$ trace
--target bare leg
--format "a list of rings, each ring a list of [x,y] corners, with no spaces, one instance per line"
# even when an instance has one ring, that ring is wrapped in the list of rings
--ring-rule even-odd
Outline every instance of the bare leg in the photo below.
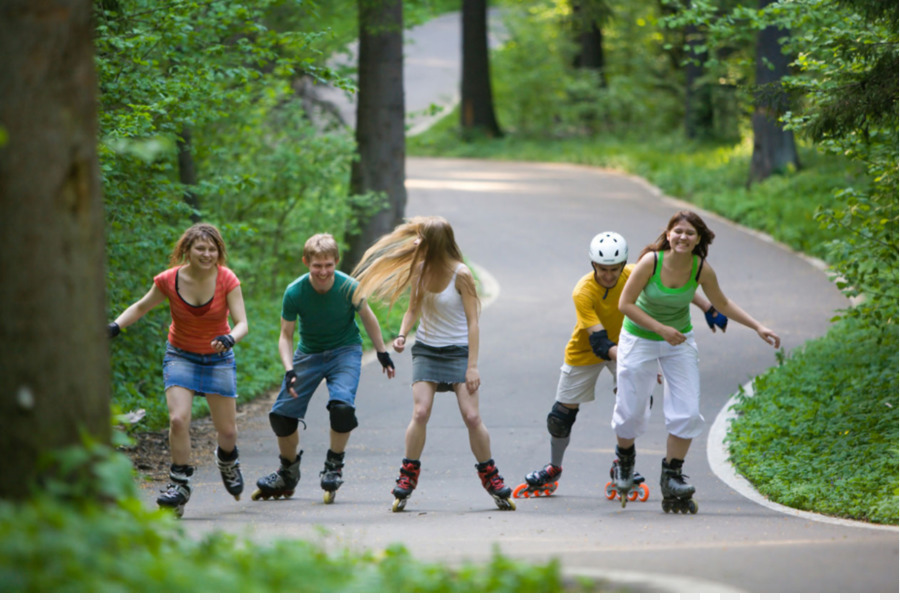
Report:
[[[489,433],[480,416],[478,392],[469,393],[465,384],[456,384],[455,388],[460,412],[468,431],[471,450],[479,464],[492,459]]]
[[[423,452],[426,439],[427,424],[430,417],[436,391],[436,384],[429,382],[420,381],[414,383],[412,387],[414,404],[412,417],[407,429],[405,439],[405,457],[411,460],[419,460]]]
[[[217,439],[218,445],[224,453],[228,454],[235,448],[237,439],[236,414],[236,399],[218,395],[208,394],[207,399],[210,410],[212,420],[217,433]]]
[[[667,445],[666,462],[668,463],[675,459],[683,460],[686,456],[691,445],[692,439],[686,438],[682,438],[669,434],[667,440]]]
[[[173,385],[166,390],[166,396],[170,419],[169,430],[169,441],[172,464],[183,465],[190,465],[191,453],[190,432],[192,403],[194,394],[191,390]]]

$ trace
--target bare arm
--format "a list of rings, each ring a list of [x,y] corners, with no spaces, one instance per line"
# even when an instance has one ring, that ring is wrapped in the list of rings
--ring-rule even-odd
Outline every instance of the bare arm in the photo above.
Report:
[[[383,353],[387,352],[382,336],[381,328],[376,316],[367,302],[363,301],[360,307],[359,312],[360,318],[367,333],[375,348],[377,353]],[[389,379],[394,377],[395,371],[393,366],[382,367]]]
[[[469,393],[474,394],[480,386],[480,376],[477,369],[479,350],[479,337],[478,306],[477,299],[471,292],[474,287],[473,276],[464,265],[458,272],[456,289],[460,292],[467,322],[468,346],[468,364],[466,374],[466,386]],[[460,278],[468,278],[471,285],[461,285]]]
[[[278,343],[278,350],[285,372],[293,371],[293,339],[295,328],[295,322],[286,320],[282,318],[279,338]],[[288,384],[287,388],[289,392],[293,397],[298,396],[291,385],[296,378],[294,377]]]
[[[229,292],[226,298],[230,315],[233,323],[230,333],[235,343],[239,342],[248,333],[249,329],[246,313],[246,310],[242,294],[241,286],[238,286]],[[209,343],[211,347],[218,352],[222,352],[228,349],[221,341],[214,340]]]
[[[130,306],[117,317],[114,321],[120,328],[126,328],[139,320],[149,311],[164,301],[166,297],[154,283],[148,292],[139,300]]]
[[[720,313],[733,320],[755,331],[766,343],[773,345],[776,349],[780,347],[780,337],[771,330],[758,322],[738,305],[728,299],[720,289],[715,272],[707,261],[700,277],[700,283],[705,294]]]
[[[413,327],[419,320],[420,308],[419,297],[414,288],[411,294],[408,308],[403,317],[401,323],[399,335],[394,340],[392,344],[393,349],[398,353],[402,353],[405,347],[407,336]]]

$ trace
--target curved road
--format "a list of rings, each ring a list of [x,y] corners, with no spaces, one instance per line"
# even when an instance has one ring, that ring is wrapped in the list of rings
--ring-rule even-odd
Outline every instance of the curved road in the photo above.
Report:
[[[636,591],[697,592],[898,592],[898,528],[865,528],[808,520],[753,502],[717,477],[707,459],[708,444],[719,445],[705,433],[693,445],[684,470],[697,487],[698,515],[663,514],[659,503],[658,478],[665,437],[661,411],[655,409],[648,432],[638,440],[638,470],[646,475],[651,488],[651,501],[631,503],[624,509],[603,496],[615,440],[609,425],[614,399],[608,375],[601,376],[597,401],[579,412],[559,489],[553,497],[519,500],[517,512],[500,512],[481,488],[454,397],[439,395],[431,420],[419,486],[403,513],[391,513],[391,490],[403,451],[403,435],[411,410],[409,353],[397,357],[398,377],[389,382],[371,360],[364,368],[358,399],[361,427],[353,433],[347,453],[346,481],[333,505],[323,505],[317,479],[327,445],[327,416],[322,388],[313,400],[302,442],[305,452],[300,487],[291,501],[250,502],[253,481],[275,467],[276,446],[266,418],[241,420],[240,444],[247,491],[239,504],[224,492],[214,466],[206,460],[195,478],[195,492],[182,523],[192,536],[223,529],[262,541],[282,536],[321,540],[325,546],[380,549],[395,541],[404,544],[418,559],[454,563],[488,558],[496,547],[506,555],[542,562],[557,556],[565,570],[608,577]],[[658,234],[678,205],[636,178],[578,166],[411,158],[407,164],[408,214],[440,214],[451,220],[464,253],[483,273],[494,295],[481,316],[482,411],[500,471],[511,486],[550,459],[545,417],[553,401],[563,349],[575,321],[570,292],[577,279],[589,270],[586,247],[594,233],[613,228],[627,237],[634,255]],[[788,250],[704,212],[717,237],[709,254],[725,293],[780,334],[788,352],[827,330],[831,316],[846,302],[819,268]],[[724,334],[696,327],[701,356],[702,410],[709,427],[738,387],[775,364],[774,352],[751,331],[735,324]],[[424,27],[412,36],[433,41],[444,33]],[[410,61],[429,64],[413,43]],[[446,29],[453,24],[441,19],[432,26]],[[156,494],[155,488],[145,490],[148,504]],[[694,323],[703,324],[703,317],[695,308]],[[434,58],[446,59],[446,48]]]

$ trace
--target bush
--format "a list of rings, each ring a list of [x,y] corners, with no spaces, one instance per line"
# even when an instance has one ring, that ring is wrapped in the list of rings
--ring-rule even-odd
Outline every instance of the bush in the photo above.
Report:
[[[743,395],[733,408],[740,415],[732,424],[726,439],[735,468],[772,501],[799,509],[878,523],[898,524],[898,412],[897,329],[889,326],[877,335],[858,320],[848,318],[840,321],[822,338],[809,342],[788,359],[781,354],[780,366],[755,379],[753,396]]]

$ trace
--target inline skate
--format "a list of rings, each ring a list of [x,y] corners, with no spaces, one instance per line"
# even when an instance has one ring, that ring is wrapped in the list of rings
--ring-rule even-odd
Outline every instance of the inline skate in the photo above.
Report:
[[[255,501],[260,499],[267,500],[271,498],[288,498],[292,496],[300,478],[300,464],[303,451],[297,454],[294,462],[279,456],[281,464],[277,471],[259,479],[257,483],[258,489],[252,493],[251,499]]]
[[[502,510],[515,510],[516,506],[514,502],[511,498],[512,490],[505,484],[492,458],[486,462],[475,465],[480,479],[484,488],[491,496],[494,500],[497,506]]]
[[[525,483],[520,484],[513,490],[513,497],[517,499],[521,497],[528,498],[533,496],[537,497],[542,495],[549,496],[558,488],[558,481],[561,476],[562,471],[562,467],[550,464],[548,464],[541,469],[533,471],[525,476]]]
[[[194,472],[193,467],[182,465],[172,465],[169,475],[170,482],[157,498],[156,502],[160,508],[165,509],[172,510],[177,517],[182,517],[184,513],[184,509],[191,496],[191,492],[190,479]]]
[[[343,483],[342,476],[343,461],[345,453],[336,453],[329,449],[327,453],[323,471],[320,472],[320,485],[324,492],[324,504],[333,504],[337,491]]]
[[[688,477],[682,473],[683,460],[673,459],[670,464],[663,458],[660,485],[660,490],[662,494],[662,508],[665,513],[673,512],[685,514],[689,512],[695,515],[698,511],[698,504],[692,497],[695,492],[695,487],[684,480]]]
[[[649,488],[645,482],[645,478],[635,471],[633,475],[633,486],[630,492],[629,491],[627,501],[637,501],[646,502],[649,497]],[[614,459],[610,471],[610,480],[605,487],[605,492],[607,499],[614,500],[621,497],[615,484],[616,472],[618,465],[618,459]]]
[[[215,451],[216,460],[222,479],[224,485],[227,491],[233,496],[236,501],[240,501],[240,496],[244,488],[244,483],[238,458],[239,454],[236,446],[230,454],[226,454],[219,448]]]
[[[407,501],[412,492],[417,486],[418,479],[421,468],[421,461],[415,460],[403,459],[402,465],[400,469],[400,475],[396,481],[396,486],[392,492],[395,498],[392,507],[392,512],[399,512],[404,509]]]

